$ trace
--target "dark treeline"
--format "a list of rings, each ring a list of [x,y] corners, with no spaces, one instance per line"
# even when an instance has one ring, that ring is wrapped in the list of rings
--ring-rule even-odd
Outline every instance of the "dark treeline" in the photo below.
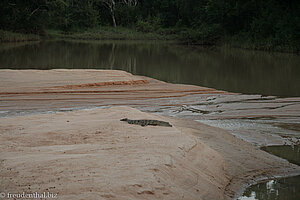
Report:
[[[46,0],[2,0],[0,4],[0,11],[1,15],[0,22],[1,29],[20,32],[41,33],[46,29],[55,29],[69,32],[91,28],[99,28],[102,26],[119,26],[133,28],[138,31],[145,32],[155,32],[161,34],[168,35],[173,34],[188,41],[201,44],[212,44],[229,39],[236,42],[241,41],[255,42],[258,44],[273,46],[291,46],[299,49],[300,39],[300,0],[150,0]]]

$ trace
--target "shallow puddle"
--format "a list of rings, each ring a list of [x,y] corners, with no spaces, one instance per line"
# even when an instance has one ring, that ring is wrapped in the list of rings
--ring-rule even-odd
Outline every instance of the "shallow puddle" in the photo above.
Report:
[[[247,188],[242,197],[239,197],[238,200],[299,200],[300,198],[300,176],[296,176],[292,177],[284,178],[272,180],[254,185],[253,185],[248,188]]]
[[[271,180],[253,185],[246,189],[242,197],[239,197],[238,200],[300,200],[300,176],[293,176],[295,177],[290,177]],[[291,146],[285,145],[280,146],[270,146],[262,147],[261,149],[267,152],[277,156],[285,159],[294,164],[300,165],[300,146],[298,145]]]
[[[283,145],[281,146],[270,146],[262,147],[261,149],[269,153],[285,159],[292,163],[296,164],[300,166],[300,145],[292,145],[294,146],[287,145]]]

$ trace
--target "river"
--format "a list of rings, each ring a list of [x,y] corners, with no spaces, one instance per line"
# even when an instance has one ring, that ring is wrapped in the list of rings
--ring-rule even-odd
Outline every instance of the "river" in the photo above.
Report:
[[[249,51],[237,49],[221,48],[203,48],[199,47],[178,45],[166,42],[121,41],[43,41],[45,42],[19,44],[16,46],[1,45],[0,50],[0,68],[21,69],[42,69],[65,68],[71,69],[75,68],[118,69],[124,70],[138,75],[142,75],[169,82],[176,83],[181,83],[204,86],[221,90],[246,94],[275,95],[273,96],[300,96],[300,55],[277,53],[272,53],[257,51]]]

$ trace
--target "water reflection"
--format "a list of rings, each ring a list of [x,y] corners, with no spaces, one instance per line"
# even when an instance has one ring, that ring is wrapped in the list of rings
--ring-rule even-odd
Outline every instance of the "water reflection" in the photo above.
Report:
[[[25,69],[80,68],[113,69],[120,69],[128,71],[134,74],[143,75],[170,82],[177,83],[184,83],[210,87],[223,90],[244,93],[285,96],[300,96],[300,81],[299,77],[300,71],[300,56],[289,54],[272,54],[264,52],[247,51],[231,49],[210,50],[201,48],[190,47],[164,43],[114,41],[96,42],[46,41],[36,44],[19,46],[14,48],[0,48],[0,68]]]
[[[296,176],[294,177],[284,178],[273,180],[266,182],[257,184],[249,187],[244,193],[242,197],[238,198],[238,200],[299,200],[300,198],[300,176]]]

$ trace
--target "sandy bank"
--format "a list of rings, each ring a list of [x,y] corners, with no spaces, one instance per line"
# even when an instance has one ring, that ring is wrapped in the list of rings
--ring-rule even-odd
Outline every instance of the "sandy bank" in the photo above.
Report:
[[[274,118],[276,132],[281,131],[287,135],[286,123],[294,129],[294,123],[299,121],[300,98],[281,98],[234,94],[209,88],[182,84],[171,84],[145,77],[135,76],[123,71],[109,70],[0,70],[0,178],[0,192],[48,192],[59,193],[60,199],[208,199],[230,199],[245,184],[266,176],[283,175],[299,172],[299,167],[290,164],[283,160],[270,155],[222,130],[199,123],[193,120],[210,120],[213,125],[221,122],[227,125],[238,123],[233,133],[255,144],[277,144],[289,142],[278,135],[265,134],[266,130],[270,132]],[[131,125],[119,121],[122,117],[162,119],[175,125],[171,128],[163,127],[143,127]],[[239,119],[252,120],[261,119],[267,124],[266,128],[254,121],[250,121],[251,126],[241,126]],[[183,118],[182,120],[148,114],[152,112]],[[107,109],[96,108],[118,106]],[[57,112],[55,111],[74,111],[72,112]],[[136,109],[148,112],[141,112]],[[94,109],[82,110],[88,108]]]
[[[145,113],[129,107],[115,107],[107,109],[96,109],[50,114],[41,114],[2,118],[0,122],[0,149],[1,167],[0,174],[1,178],[0,187],[1,191],[18,193],[47,192],[58,193],[59,199],[162,199],[225,199],[230,199],[239,188],[240,184],[263,175],[280,174],[295,171],[297,167],[275,157],[254,148],[249,144],[238,139],[225,131],[188,120],[181,120]],[[128,124],[119,120],[125,117],[136,119],[142,118],[163,120],[171,123],[174,127],[144,127]]]
[[[50,109],[50,110],[68,107],[119,105],[125,105],[140,104],[136,101],[141,101],[174,97],[181,97],[193,94],[220,94],[224,92],[208,88],[188,85],[171,84],[145,77],[135,76],[127,72],[114,70],[63,70],[0,70],[0,95],[1,99],[0,106],[9,111],[20,110],[18,111]]]
[[[258,146],[274,144],[296,144],[300,142],[299,134],[300,112],[300,98],[263,97],[259,95],[249,95],[235,94],[204,87],[189,85],[167,83],[146,77],[136,76],[123,71],[111,70],[75,70],[58,69],[56,70],[0,70],[0,117],[21,115],[33,113],[74,110],[112,106],[130,106],[143,111],[160,113],[164,115],[197,120],[226,129],[237,136]]]

